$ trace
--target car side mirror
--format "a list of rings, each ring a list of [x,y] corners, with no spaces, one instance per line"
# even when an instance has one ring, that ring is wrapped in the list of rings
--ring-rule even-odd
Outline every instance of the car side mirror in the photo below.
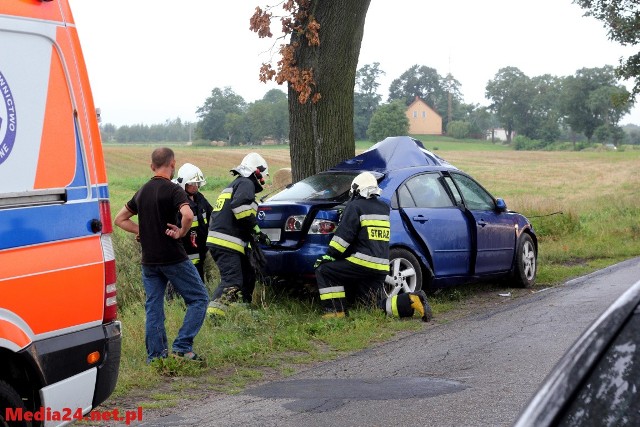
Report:
[[[496,204],[496,209],[500,212],[504,212],[507,210],[507,206],[505,201],[501,198],[497,198],[496,201],[495,206]]]

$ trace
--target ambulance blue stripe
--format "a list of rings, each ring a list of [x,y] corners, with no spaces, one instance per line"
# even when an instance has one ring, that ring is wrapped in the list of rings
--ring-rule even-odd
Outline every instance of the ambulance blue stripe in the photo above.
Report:
[[[67,200],[71,201],[72,200],[79,200],[86,199],[87,197],[87,187],[81,187],[79,188],[67,188]]]
[[[76,165],[75,176],[72,182],[68,187],[87,187],[87,178],[85,174],[84,158],[83,155],[79,137],[80,133],[77,118],[74,118],[74,123],[76,135]]]
[[[7,209],[2,212],[2,220],[0,224],[0,250],[86,236],[95,234],[91,231],[90,223],[91,219],[100,219],[99,207],[97,199],[85,202],[77,202],[60,205],[39,206],[26,208]]]
[[[109,198],[109,194],[108,185],[106,184],[99,184],[101,185],[94,186],[92,187],[92,191],[93,197],[96,197],[102,199],[107,199]]]

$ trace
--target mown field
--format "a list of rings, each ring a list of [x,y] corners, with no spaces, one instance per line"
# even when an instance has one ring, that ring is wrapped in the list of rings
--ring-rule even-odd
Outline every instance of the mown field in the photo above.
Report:
[[[176,405],[179,399],[203,392],[235,392],[251,381],[291,374],[302,365],[332,358],[389,339],[397,334],[426,327],[418,321],[399,321],[387,318],[375,310],[354,310],[348,319],[340,321],[321,321],[318,317],[318,303],[312,298],[297,299],[258,284],[252,309],[233,308],[225,320],[207,320],[196,340],[195,350],[207,358],[206,366],[185,365],[170,360],[162,366],[145,366],[143,292],[140,278],[139,249],[132,236],[116,229],[114,237],[118,270],[118,299],[125,335],[119,384],[112,401],[149,408]],[[504,198],[509,208],[523,213],[531,219],[538,234],[540,245],[537,289],[560,283],[571,277],[583,274],[640,254],[640,151],[630,150],[615,152],[533,152],[513,151],[501,145],[450,141],[428,138],[424,145],[477,179],[495,196]],[[268,161],[271,174],[290,165],[288,147],[243,147],[235,148],[174,146],[178,166],[187,161],[199,165],[208,179],[202,193],[211,201],[231,179],[228,170],[239,163],[246,153],[257,150]],[[152,174],[149,165],[152,146],[105,145],[113,216]],[[481,293],[497,294],[500,284],[484,284],[441,291],[431,298],[438,323],[438,316]],[[167,328],[170,341],[174,338],[185,310],[180,301],[167,304]],[[211,291],[217,284],[217,271],[213,262],[208,258],[207,285]],[[360,142],[356,151],[364,150],[369,144]]]

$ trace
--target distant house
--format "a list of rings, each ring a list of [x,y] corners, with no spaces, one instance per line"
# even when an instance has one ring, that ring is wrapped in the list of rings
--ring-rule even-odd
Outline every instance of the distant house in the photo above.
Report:
[[[417,95],[414,100],[407,108],[406,113],[405,113],[409,121],[409,134],[420,135],[442,135],[442,117],[437,112],[421,99]]]

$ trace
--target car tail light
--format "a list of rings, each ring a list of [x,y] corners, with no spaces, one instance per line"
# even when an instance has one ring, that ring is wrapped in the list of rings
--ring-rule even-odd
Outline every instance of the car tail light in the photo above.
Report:
[[[308,234],[330,234],[334,233],[335,229],[336,229],[337,225],[334,221],[315,219],[312,223],[310,228]]]
[[[302,227],[302,225],[306,216],[304,215],[294,215],[296,216],[291,216],[287,219],[285,223],[284,230],[286,232],[290,232],[301,231]]]
[[[336,222],[328,220],[322,219],[314,219],[309,229],[308,234],[330,234],[334,232],[337,226]],[[287,232],[301,231],[306,215],[295,215],[295,216],[291,216],[285,221],[284,231]]]
[[[113,228],[111,220],[110,207],[108,200],[100,200],[100,220],[103,225],[102,228],[101,242],[103,254],[105,273],[105,279],[104,284],[105,288],[104,297],[103,323],[108,323],[114,321],[117,317],[116,282],[116,270],[115,257],[111,233],[113,232]]]

